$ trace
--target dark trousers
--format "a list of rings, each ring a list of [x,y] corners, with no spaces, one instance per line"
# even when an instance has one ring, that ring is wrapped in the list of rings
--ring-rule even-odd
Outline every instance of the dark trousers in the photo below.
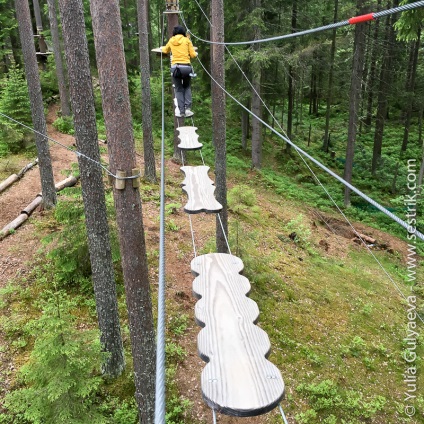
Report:
[[[177,100],[179,110],[181,114],[184,114],[186,109],[191,109],[192,104],[191,81],[191,77],[189,76],[184,78],[176,78],[172,77],[173,83],[175,87],[175,96]]]

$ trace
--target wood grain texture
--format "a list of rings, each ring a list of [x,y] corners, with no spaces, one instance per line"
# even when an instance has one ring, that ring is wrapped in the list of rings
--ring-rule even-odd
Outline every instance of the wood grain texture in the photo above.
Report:
[[[278,369],[266,358],[270,351],[270,344],[267,334],[254,324],[258,318],[259,312],[257,304],[246,296],[250,290],[250,282],[239,274],[243,268],[242,260],[230,254],[215,253],[196,257],[191,263],[191,269],[196,277],[193,283],[193,291],[196,297],[200,299],[196,304],[195,311],[196,320],[203,327],[198,336],[198,348],[200,357],[207,362],[201,376],[201,386],[204,399],[209,406],[222,414],[243,417],[260,415],[275,408],[284,396],[284,382]]]
[[[196,132],[197,127],[187,126],[183,126],[176,129],[180,132],[179,133],[178,137],[180,141],[179,148],[185,150],[197,150],[202,148],[203,144],[198,142],[199,136]]]
[[[219,212],[222,208],[222,205],[215,199],[214,194],[215,188],[212,180],[208,177],[209,166],[184,166],[180,168],[185,175],[185,179],[182,183],[182,189],[188,194],[188,202],[184,208],[185,212],[194,214],[202,212],[215,213]]]

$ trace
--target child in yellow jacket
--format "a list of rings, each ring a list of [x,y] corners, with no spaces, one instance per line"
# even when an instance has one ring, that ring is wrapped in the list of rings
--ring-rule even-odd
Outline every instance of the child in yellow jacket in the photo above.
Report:
[[[176,109],[176,117],[189,117],[193,115],[191,108],[192,103],[191,84],[191,76],[193,72],[190,62],[190,58],[195,58],[197,54],[194,49],[191,40],[187,38],[185,29],[180,26],[176,26],[173,31],[173,35],[162,49],[163,53],[167,54],[171,52],[171,73],[175,89],[175,93],[178,105],[178,109]]]

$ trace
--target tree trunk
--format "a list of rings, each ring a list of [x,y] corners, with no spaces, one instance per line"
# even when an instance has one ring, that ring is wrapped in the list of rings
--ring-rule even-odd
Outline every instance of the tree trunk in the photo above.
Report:
[[[252,164],[254,168],[261,169],[262,151],[261,122],[252,115],[252,135],[251,139],[252,145]],[[252,84],[254,88],[252,91],[252,109],[251,107],[252,113],[260,118],[262,118],[260,97],[261,93],[261,73],[260,64],[255,64],[253,71],[254,74]]]
[[[409,133],[411,120],[414,102],[414,92],[415,82],[417,71],[418,58],[419,54],[420,42],[421,30],[419,30],[417,38],[413,43],[411,50],[410,58],[409,63],[408,76],[405,89],[407,96],[407,104],[405,113],[404,128],[404,133],[402,145],[401,150],[404,152],[407,148],[409,137]]]
[[[295,79],[294,67],[290,63],[288,73],[288,105],[287,128],[287,136],[291,141],[292,135],[293,112],[294,106],[294,77]],[[297,0],[293,0],[292,6],[291,29],[291,33],[296,32],[297,22]],[[290,153],[291,146],[289,143],[286,143],[286,151]],[[293,43],[291,50],[292,55],[295,51],[295,47]]]
[[[46,136],[46,122],[44,114],[44,107],[42,97],[41,88],[35,49],[34,45],[29,6],[27,0],[15,0],[15,6],[25,67],[25,71],[29,93],[33,125],[36,131],[35,138],[38,154],[43,200],[43,204],[46,209],[53,208],[56,203],[56,190],[55,190],[53,173],[48,143]]]
[[[379,25],[380,21],[378,19],[374,24],[373,42],[372,46],[371,57],[370,69],[368,74],[367,95],[367,104],[365,121],[364,122],[367,128],[371,127],[372,119],[373,105],[375,81],[377,78],[377,63],[379,47],[379,42],[378,38],[379,32]],[[381,6],[381,0],[378,0],[378,5],[377,10],[379,10]]]
[[[246,151],[247,149],[248,140],[249,136],[249,113],[248,113],[243,109],[242,108],[241,114],[241,118],[242,138],[242,147],[243,151]],[[249,103],[245,106],[248,108],[250,107]]]
[[[365,56],[365,36],[366,24],[357,24],[355,28],[354,45],[354,52],[352,70],[349,105],[349,117],[347,141],[346,158],[344,173],[344,178],[348,183],[352,183],[352,174],[354,153],[357,131],[358,117],[360,101],[362,76]],[[344,199],[345,206],[350,206],[350,190],[345,186]],[[364,0],[357,0],[357,8],[358,14],[363,14],[363,8]]]
[[[63,66],[60,44],[59,30],[58,26],[56,9],[55,0],[47,0],[49,11],[49,16],[51,32],[53,44],[53,48],[56,67],[56,72],[58,80],[58,85],[61,104],[61,110],[62,116],[70,116],[71,114],[70,106],[69,101],[69,95],[66,83]]]
[[[228,253],[227,243],[225,238],[228,234],[227,188],[226,171],[226,109],[225,94],[222,88],[225,88],[225,74],[224,59],[225,45],[212,45],[211,49],[212,65],[211,70],[212,76],[221,87],[212,82],[212,106],[213,128],[213,143],[215,147],[215,153],[216,197],[218,202],[222,204],[223,208],[219,215],[216,216],[216,248],[218,253]],[[211,5],[211,40],[217,42],[224,42],[224,7],[223,0],[212,0]]]
[[[251,107],[252,113],[260,118],[262,117],[261,108],[261,63],[257,61],[251,64],[253,80],[252,82]],[[261,168],[262,152],[262,147],[261,124],[258,119],[253,116],[251,121],[252,127],[251,141],[252,147],[252,164],[254,168],[259,169]],[[261,31],[259,25],[254,25],[254,39],[256,40],[261,38]],[[253,8],[256,9],[261,8],[261,0],[253,0]],[[253,49],[255,56],[260,51],[260,44],[254,44]]]
[[[102,370],[107,376],[116,377],[121,374],[125,366],[125,361],[119,321],[119,316],[107,216],[102,170],[99,166],[79,155],[78,160],[81,176],[82,191],[94,290],[102,347],[107,354]],[[84,14],[82,0],[59,0],[64,41],[72,102],[74,113],[75,134],[78,151],[96,161],[100,162],[93,91],[90,70],[88,47],[85,32]]]
[[[176,129],[180,126],[177,118],[174,114],[174,137],[173,142],[174,148],[173,159],[180,163],[181,161],[181,149],[178,148],[178,144],[180,143]],[[179,25],[178,14],[171,13],[167,13],[168,38],[168,39],[172,37],[173,29],[175,26]],[[172,89],[172,106],[174,104],[174,100],[175,94],[174,89]],[[184,118],[180,118],[181,120],[181,126],[185,125],[184,124]],[[174,111],[174,106],[172,108]]]
[[[387,46],[383,54],[383,58],[381,68],[377,112],[374,139],[372,163],[372,174],[375,175],[381,155],[385,121],[387,116],[388,106],[388,98],[390,90],[392,74],[393,50],[394,50],[393,45],[395,41],[395,35],[393,27],[394,21],[394,15],[387,17],[386,22],[386,38],[385,36]],[[395,6],[398,4],[395,1]]]
[[[326,152],[328,152],[329,144],[329,128],[331,108],[332,97],[333,87],[334,64],[336,44],[336,29],[334,29],[332,33],[332,40],[330,52],[330,64],[328,82],[328,90],[326,102],[326,117],[324,138],[323,149]],[[334,11],[333,22],[337,22],[338,16],[338,4],[339,0],[335,0],[334,7]]]
[[[151,94],[150,85],[150,54],[149,50],[148,23],[146,0],[138,0],[137,8],[138,12],[139,45],[140,55],[141,82],[142,98],[142,116],[143,136],[144,158],[144,163],[145,169],[144,176],[149,182],[156,182],[156,172],[154,150],[152,126]]]
[[[34,13],[35,17],[36,24],[37,34],[41,34],[43,32],[43,28],[41,14],[40,10],[39,1],[37,0],[33,0]]]
[[[155,393],[155,339],[146,252],[141,200],[138,188],[134,188],[131,180],[126,180],[124,189],[114,188],[114,195],[126,295],[133,360],[134,364],[135,394],[139,411],[140,423],[153,423],[154,417]],[[116,175],[117,171],[123,171],[129,177],[136,165],[129,94],[120,17],[119,6],[117,0],[93,0],[90,2],[97,62],[107,137],[111,172]]]

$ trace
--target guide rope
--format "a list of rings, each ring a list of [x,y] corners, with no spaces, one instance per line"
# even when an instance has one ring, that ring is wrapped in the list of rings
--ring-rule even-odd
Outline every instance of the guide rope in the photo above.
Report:
[[[379,12],[356,16],[349,19],[315,28],[278,36],[256,40],[245,41],[241,42],[216,42],[198,37],[187,28],[187,31],[194,37],[200,41],[210,44],[225,45],[249,45],[292,38],[338,28],[349,25],[352,25],[360,23],[378,19],[385,16],[397,13],[424,7],[424,1],[420,1],[411,3],[389,9]]]
[[[166,408],[165,390],[166,380],[165,347],[166,339],[166,305],[165,301],[166,297],[165,260],[165,164],[165,93],[163,62],[163,56],[161,53],[161,79],[162,83],[161,98],[162,103],[161,116],[161,169],[160,192],[160,236],[159,259],[158,299],[157,337],[156,354],[156,373],[155,396],[155,424],[165,424]],[[162,25],[162,45],[164,36],[164,16],[163,14]]]
[[[198,57],[199,63],[208,75],[214,82],[219,87],[233,100],[246,111],[274,133],[280,138],[292,146],[296,150],[311,161],[358,195],[395,221],[409,231],[410,227],[407,223],[385,208],[374,200],[346,181],[341,177],[306,152],[299,147],[287,137],[278,132],[262,119],[256,115],[246,107],[217,82],[205,67]],[[416,229],[413,232],[417,237],[424,241],[424,235]]]
[[[44,134],[25,124],[1,112],[0,111],[0,115],[21,126],[37,134],[38,134],[52,142],[64,148],[73,153],[78,157],[82,157],[90,161],[100,167],[109,175],[118,180],[128,180],[135,179],[141,177],[141,173],[131,176],[122,177],[114,174],[105,166],[99,162],[82,153],[75,149],[73,149],[58,141],[45,134]]]

